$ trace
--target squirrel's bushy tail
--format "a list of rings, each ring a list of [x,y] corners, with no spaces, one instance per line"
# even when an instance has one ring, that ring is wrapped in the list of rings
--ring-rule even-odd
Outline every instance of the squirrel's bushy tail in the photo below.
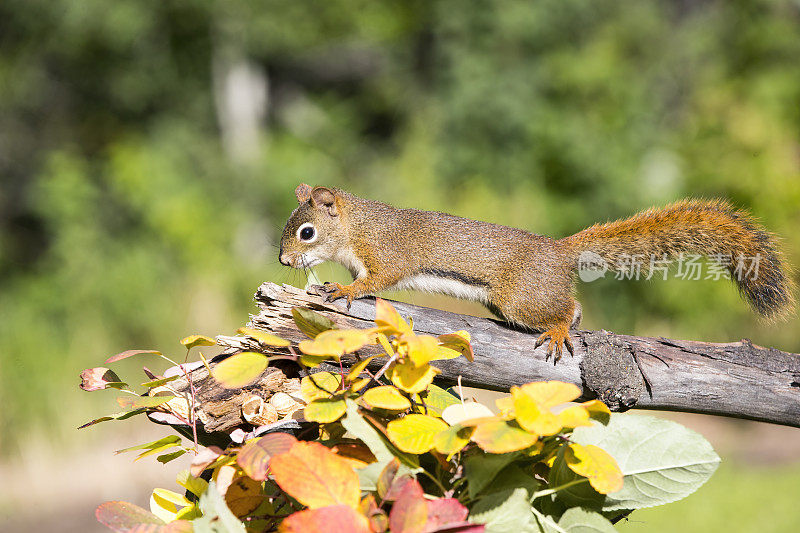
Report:
[[[665,256],[674,259],[682,254],[703,254],[724,265],[741,292],[756,311],[765,316],[778,316],[792,310],[794,303],[792,285],[787,266],[777,245],[775,237],[755,222],[752,217],[721,200],[685,200],[660,208],[653,208],[639,213],[627,219],[595,225],[564,239],[575,252],[576,267],[581,259],[581,252],[593,252],[601,257],[610,270],[630,269],[637,257],[642,271],[647,271],[652,257],[659,261]]]

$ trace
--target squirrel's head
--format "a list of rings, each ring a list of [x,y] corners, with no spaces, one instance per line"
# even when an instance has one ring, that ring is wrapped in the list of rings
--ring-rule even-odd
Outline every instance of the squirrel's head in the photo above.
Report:
[[[328,260],[333,260],[347,238],[347,234],[341,220],[343,200],[338,190],[322,187],[312,187],[302,183],[295,190],[299,205],[290,216],[283,230],[280,245],[279,259],[282,264],[296,268],[309,268]]]

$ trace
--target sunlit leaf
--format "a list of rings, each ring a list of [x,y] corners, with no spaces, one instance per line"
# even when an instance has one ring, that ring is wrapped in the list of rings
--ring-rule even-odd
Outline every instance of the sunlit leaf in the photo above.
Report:
[[[527,393],[519,387],[511,387],[514,409],[514,416],[521,427],[530,432],[541,435],[547,436],[554,435],[560,431],[562,427],[560,418],[556,415],[543,403],[537,401],[535,397]]]
[[[287,340],[281,338],[262,330],[248,327],[242,327],[237,330],[237,333],[251,337],[260,343],[267,346],[282,347],[290,346],[291,343]]]
[[[161,351],[151,350],[143,350],[134,349],[121,352],[110,357],[104,362],[107,364],[112,363],[133,356],[142,354],[157,355],[162,355]]]
[[[376,356],[372,356],[362,360],[356,364],[351,367],[350,371],[346,377],[346,381],[352,382],[359,378],[360,374],[364,371],[369,364]]]
[[[187,350],[198,346],[212,346],[216,345],[215,339],[202,335],[191,335],[181,339],[180,343],[185,346]]]
[[[296,441],[294,437],[288,433],[274,432],[263,436],[255,440],[249,441],[239,452],[236,457],[236,462],[246,475],[255,480],[262,481],[267,478],[270,461],[273,457],[289,451]]]
[[[386,301],[380,298],[376,298],[375,306],[376,314],[375,322],[377,326],[388,328],[387,334],[395,334],[400,335],[413,332],[408,323],[403,319],[393,306]]]
[[[117,400],[118,404],[124,409],[129,410],[144,408],[151,408],[159,406],[175,398],[175,396],[169,395],[157,396],[126,396],[118,397]]]
[[[104,367],[97,367],[84,370],[80,375],[81,379],[80,388],[86,391],[90,391],[103,390],[110,387],[119,389],[127,387],[113,371]]]
[[[165,446],[178,446],[181,442],[181,437],[177,435],[170,435],[157,440],[133,446],[118,450],[114,453],[118,454],[130,451],[141,450],[149,450],[161,448]]]
[[[451,334],[440,335],[438,339],[444,349],[457,352],[461,355],[464,355],[470,362],[474,361],[474,355],[471,344],[471,335],[466,331],[462,330]]]
[[[401,450],[408,453],[419,454],[425,453],[433,448],[436,436],[443,431],[448,430],[448,425],[440,419],[431,416],[419,414],[410,414],[401,419],[390,421],[387,426],[387,432],[391,441]]]
[[[583,405],[574,405],[566,408],[559,412],[558,415],[559,423],[562,427],[571,429],[582,426],[591,426],[592,424],[589,413]]]
[[[531,433],[518,426],[515,421],[508,421],[498,418],[494,418],[485,421],[476,426],[471,438],[482,449],[487,452],[500,454],[525,449],[537,442],[537,435]]]
[[[425,365],[436,357],[439,349],[437,338],[427,335],[404,335],[401,339],[407,351],[407,356],[415,366],[420,367]]]
[[[394,386],[388,385],[371,388],[365,392],[362,399],[369,405],[374,408],[378,408],[399,411],[405,410],[411,407],[410,401],[397,390]]]
[[[336,327],[333,321],[321,314],[310,309],[302,307],[294,307],[292,311],[293,318],[299,330],[304,333],[312,339],[321,333],[327,330],[335,329]]]
[[[440,370],[429,365],[424,365],[420,367],[415,366],[411,361],[403,360],[395,363],[388,373],[393,384],[400,389],[409,393],[419,393],[426,389],[432,382],[435,376],[439,374]]]
[[[594,445],[583,445],[576,443],[570,443],[566,449],[564,455],[565,462],[570,469],[577,474],[587,478],[592,487],[601,494],[608,494],[623,489],[623,475],[615,459],[602,449]]]
[[[443,454],[449,458],[463,449],[469,442],[474,429],[471,427],[466,427],[456,424],[449,427],[437,435],[434,440],[434,448],[439,452]]]
[[[294,444],[288,452],[273,457],[270,463],[270,468],[277,484],[285,491],[301,503],[313,509],[333,505],[343,504],[354,508],[358,507],[361,495],[358,476],[348,463],[324,446],[316,442],[305,442],[301,441]]]
[[[568,402],[570,402],[579,397],[581,393],[580,389],[576,385],[557,381],[547,381],[545,382],[534,382],[523,385],[518,388],[544,407],[548,408]]]
[[[346,405],[344,399],[340,397],[332,398],[317,398],[309,402],[304,409],[304,417],[309,421],[321,423],[330,423],[335,421],[342,417],[346,410]]]
[[[192,476],[188,470],[181,470],[176,477],[176,482],[194,495],[199,497],[201,495],[205,492],[208,486],[208,482],[200,477]]]
[[[212,370],[212,375],[223,387],[231,389],[241,388],[254,382],[264,371],[268,365],[268,358],[262,354],[255,352],[241,352],[231,356],[217,364]]]
[[[341,376],[337,374],[333,374],[329,372],[318,372],[305,377],[301,381],[301,395],[306,402],[310,402],[317,398],[326,398],[340,389],[341,383]]]
[[[480,403],[472,401],[466,401],[462,403],[458,401],[448,407],[443,411],[441,416],[448,424],[453,425],[469,420],[494,416],[494,413],[487,407]]]
[[[282,533],[318,533],[337,532],[360,533],[371,533],[369,522],[367,518],[352,508],[346,505],[332,505],[324,507],[299,511],[288,516],[280,524],[278,531]]]
[[[337,358],[345,354],[355,352],[372,341],[373,335],[369,331],[356,329],[342,330],[336,329],[322,332],[312,340],[304,340],[299,343],[299,349],[305,354],[315,356],[325,356],[333,358]]]
[[[175,375],[173,376],[161,378],[146,382],[142,383],[141,386],[151,388],[159,387],[164,385],[179,378],[179,375]]]

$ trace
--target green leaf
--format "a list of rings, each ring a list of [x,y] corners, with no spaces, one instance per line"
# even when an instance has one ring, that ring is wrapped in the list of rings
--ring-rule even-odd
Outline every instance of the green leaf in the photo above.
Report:
[[[165,464],[185,454],[186,450],[181,449],[181,450],[158,456],[157,459],[160,463]]]
[[[383,437],[378,430],[377,430],[358,413],[358,406],[353,400],[346,400],[346,416],[341,420],[341,424],[349,433],[362,441],[370,450],[376,458],[378,463],[385,465],[395,457],[396,457],[406,466],[416,469],[419,465],[418,459],[414,456],[402,452],[396,448]],[[373,465],[369,465],[366,469]]]
[[[485,524],[485,533],[501,533],[531,531],[536,531],[535,519],[531,509],[528,494],[524,487],[490,494],[480,499],[472,508],[470,515],[470,521],[479,524]]]
[[[611,523],[605,517],[598,513],[579,508],[569,508],[562,516],[558,523],[559,526],[570,533],[617,533],[617,531]]]
[[[161,395],[157,396],[128,396],[118,397],[117,400],[118,404],[124,409],[131,410],[145,408],[152,408],[163,404],[175,398],[173,395]]]
[[[165,446],[176,446],[181,444],[181,437],[176,435],[171,435],[166,437],[150,442],[118,450],[114,453],[118,454],[130,451],[139,450],[149,450],[161,448]]]
[[[468,483],[468,488],[470,497],[475,498],[495,477],[502,469],[520,456],[518,452],[513,453],[497,454],[477,453],[468,457],[464,463],[465,471]]]
[[[709,479],[719,465],[720,459],[706,439],[697,433],[674,422],[649,416],[626,414],[613,414],[608,425],[598,425],[576,428],[572,436],[572,441],[585,445],[596,445],[615,458],[624,476],[624,485],[620,491],[607,495],[602,502],[602,510],[636,509],[669,503],[682,499],[695,491]],[[587,498],[586,487],[575,486],[558,493],[566,502],[575,495],[579,500]]]
[[[203,516],[194,520],[193,523],[195,533],[246,533],[245,527],[235,515],[229,509],[216,487],[216,483],[209,483],[208,490],[200,497],[199,507],[203,514]]]
[[[102,422],[112,420],[124,420],[132,417],[146,412],[146,409],[141,408],[134,410],[121,412],[97,418],[78,427],[77,429],[82,429],[96,424]]]
[[[151,388],[159,387],[177,379],[182,376],[176,374],[176,375],[168,377],[157,379],[150,381],[142,383],[141,386]]]
[[[292,309],[292,313],[295,323],[300,331],[304,333],[312,339],[324,331],[336,329],[335,323],[325,316],[308,308],[300,307],[296,307]]]
[[[255,352],[242,352],[233,355],[222,361],[212,369],[212,375],[223,387],[231,389],[241,388],[254,382],[264,371],[268,365],[268,359],[265,355]]]
[[[540,488],[540,484],[532,474],[527,472],[516,464],[510,464],[498,472],[494,479],[481,491],[487,494],[508,490],[512,490],[523,486],[528,492],[530,498]],[[532,468],[528,464],[527,469],[532,473]]]

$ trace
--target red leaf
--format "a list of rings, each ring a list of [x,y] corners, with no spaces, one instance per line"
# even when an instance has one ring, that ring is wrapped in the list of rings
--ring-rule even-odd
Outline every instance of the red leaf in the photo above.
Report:
[[[136,505],[127,502],[119,501],[111,501],[104,503],[97,507],[95,515],[99,522],[116,532],[123,533],[138,525],[145,524],[164,525],[163,521],[155,515],[144,509]]]
[[[335,505],[344,504],[354,508],[358,507],[361,493],[358,476],[348,463],[323,445],[316,442],[307,442],[297,441],[288,452],[274,456],[270,461],[270,469],[278,485],[301,503],[313,509]]]
[[[468,514],[468,509],[464,506],[455,498],[441,498],[427,501],[427,517],[426,532],[432,532],[444,527],[460,525],[464,523]]]
[[[367,519],[352,508],[346,505],[335,505],[296,512],[284,519],[279,528],[280,533],[322,533],[337,532],[360,533],[370,533],[370,527]]]
[[[425,531],[428,512],[426,500],[424,498],[422,489],[416,480],[409,480],[403,487],[391,510],[389,517],[390,528],[393,533],[421,533]]]
[[[247,476],[255,480],[262,481],[266,479],[269,464],[272,457],[288,452],[297,440],[291,435],[287,433],[276,432],[264,436],[245,445],[240,451],[237,456],[237,462]]]
[[[103,367],[87,368],[80,374],[81,380],[80,388],[86,391],[93,391],[106,389],[109,383],[121,383],[120,379],[114,372],[107,368]]]
[[[135,355],[144,354],[161,355],[161,351],[152,350],[132,349],[114,355],[108,358],[105,362],[107,364],[119,361]]]
[[[411,490],[418,492],[419,496],[423,496],[423,492],[418,482],[408,474],[397,477],[395,477],[388,489],[388,490],[383,498],[384,501],[393,501],[398,499],[409,483],[413,486]]]

